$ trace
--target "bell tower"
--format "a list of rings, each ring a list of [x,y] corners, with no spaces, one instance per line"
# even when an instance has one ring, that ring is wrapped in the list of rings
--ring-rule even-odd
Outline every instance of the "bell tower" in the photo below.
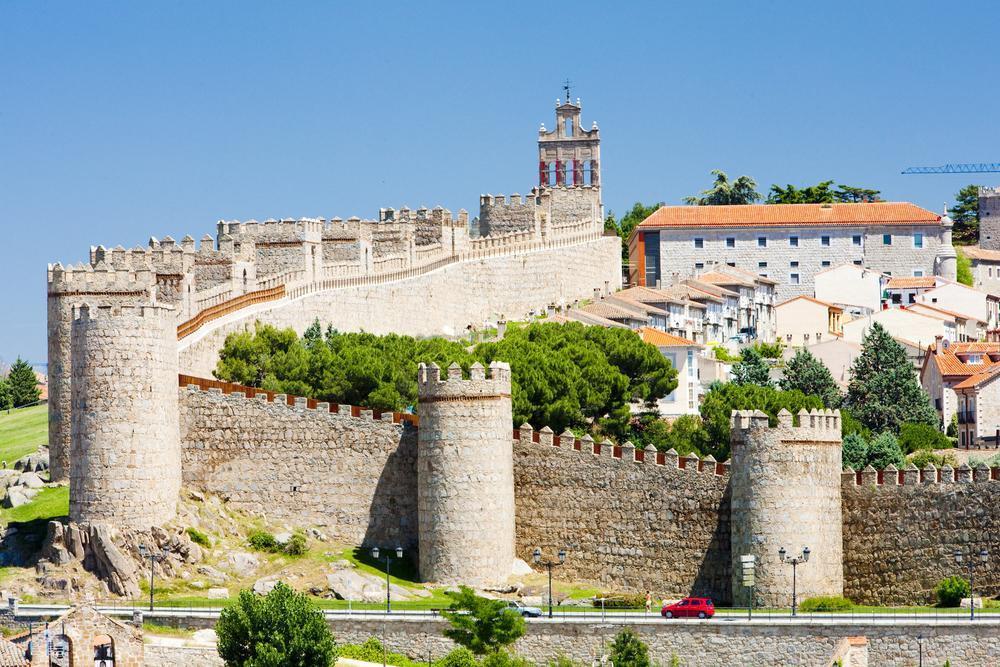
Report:
[[[550,131],[543,124],[539,131],[538,149],[539,157],[539,187],[544,188],[565,187],[569,188],[588,186],[598,190],[600,183],[600,143],[598,125],[594,121],[590,130],[584,129],[581,122],[581,107],[579,98],[573,103],[569,97],[569,84],[563,87],[567,94],[566,102],[556,99],[556,127]]]

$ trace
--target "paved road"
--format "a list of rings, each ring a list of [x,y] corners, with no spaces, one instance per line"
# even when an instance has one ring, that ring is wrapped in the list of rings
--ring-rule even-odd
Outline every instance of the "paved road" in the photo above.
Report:
[[[632,624],[724,624],[773,626],[778,625],[836,625],[851,624],[875,626],[912,625],[962,625],[973,623],[980,625],[1000,626],[1000,613],[977,614],[975,621],[970,621],[968,611],[940,613],[836,613],[792,616],[788,614],[766,613],[755,613],[752,620],[748,620],[744,612],[726,611],[718,613],[714,619],[673,619],[668,621],[657,614],[646,615],[642,612],[616,612],[603,614],[599,612],[580,612],[558,613],[551,619],[546,617],[526,619],[531,623],[619,624],[625,622]],[[391,622],[426,620],[439,616],[428,611],[395,611],[390,614],[378,611],[323,610],[327,618],[360,619],[379,619]],[[219,615],[219,609],[163,607],[155,607],[153,612],[139,607],[146,617],[173,618],[214,619]],[[23,604],[19,606],[19,615],[30,617],[54,616],[68,609],[66,605],[33,605]],[[133,607],[97,606],[97,610],[110,615],[131,617]]]

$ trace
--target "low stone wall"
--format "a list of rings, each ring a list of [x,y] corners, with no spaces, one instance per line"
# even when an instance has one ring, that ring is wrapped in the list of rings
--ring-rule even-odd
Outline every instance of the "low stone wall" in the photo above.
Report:
[[[147,644],[145,648],[145,667],[222,667],[224,663],[215,648],[207,648],[185,647],[156,644]]]
[[[359,417],[330,412],[329,407],[309,410],[305,405],[288,406],[281,395],[269,403],[263,395],[249,400],[242,395],[182,388],[179,397],[184,485],[217,494],[238,510],[265,514],[271,519],[285,519],[296,525],[323,525],[332,538],[352,544],[397,544],[412,549],[417,543],[416,500],[416,432],[411,426],[393,422],[391,413],[376,421],[370,411]]]
[[[978,559],[977,555],[983,547],[991,551],[987,564],[977,566],[975,575],[977,594],[1000,595],[1000,554],[996,553],[996,539],[1000,531],[1000,481],[992,480],[989,469],[976,470],[977,481],[971,481],[972,473],[967,470],[968,482],[938,481],[938,471],[931,471],[931,477],[918,470],[863,473],[864,483],[858,484],[854,473],[845,473],[842,487],[843,513],[844,595],[857,603],[895,605],[934,602],[934,587],[941,579],[953,575],[968,577],[967,571],[955,563],[953,552],[959,548],[966,558]],[[942,469],[943,479],[953,479],[951,468]]]
[[[629,625],[650,648],[650,656],[655,663],[668,664],[675,655],[683,666],[708,665],[751,667],[797,666],[826,667],[842,641],[849,637],[865,637],[868,641],[868,664],[880,667],[911,667],[918,662],[918,635],[923,637],[923,664],[938,666],[948,660],[957,667],[994,667],[1000,652],[1000,633],[996,624],[976,625],[961,623],[886,625],[829,622],[802,624],[732,621],[718,619],[707,622],[685,621],[642,623]],[[541,665],[560,654],[588,664],[608,655],[607,646],[624,625],[619,623],[556,622],[528,622],[526,635],[514,646],[517,653]],[[360,643],[372,636],[380,638],[390,649],[420,660],[441,657],[455,646],[441,634],[446,625],[443,621],[427,619],[395,619],[389,623],[376,619],[338,617],[329,621],[338,643]]]
[[[523,435],[514,447],[517,555],[530,563],[533,549],[540,546],[549,558],[564,548],[570,553],[557,575],[562,579],[593,582],[609,590],[653,591],[655,597],[675,598],[690,594],[706,595],[725,605],[731,598],[728,475],[722,465],[692,457],[679,463],[677,457],[660,454],[658,463],[652,452],[639,452],[644,461],[638,462],[631,449],[596,445],[591,442],[557,436],[558,447],[547,443],[553,436],[540,433],[541,444]]]

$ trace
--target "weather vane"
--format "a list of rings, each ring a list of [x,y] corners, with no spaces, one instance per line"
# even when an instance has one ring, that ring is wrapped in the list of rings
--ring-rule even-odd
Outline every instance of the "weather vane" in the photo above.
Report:
[[[565,99],[568,104],[570,101],[570,97],[571,81],[567,78],[564,82],[563,87],[565,94]]]

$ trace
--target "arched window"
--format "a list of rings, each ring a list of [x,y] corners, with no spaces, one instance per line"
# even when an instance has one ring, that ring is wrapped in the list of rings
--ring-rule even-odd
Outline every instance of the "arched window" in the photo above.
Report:
[[[583,185],[593,185],[592,165],[592,161],[589,159],[583,161],[582,171],[583,175]]]
[[[94,640],[94,663],[95,667],[113,667],[115,664],[114,643],[112,638],[107,635],[98,635]]]
[[[556,161],[548,162],[547,170],[548,168],[548,174],[547,183],[549,186],[553,186],[557,185]]]
[[[576,160],[570,159],[565,161],[564,168],[564,177],[563,182],[568,186],[576,185],[576,173],[575,169],[577,164]]]
[[[564,133],[566,137],[573,137],[573,118],[566,118],[564,122]]]
[[[69,667],[73,664],[72,649],[72,643],[69,637],[63,634],[58,634],[52,638],[48,656],[50,667]]]

